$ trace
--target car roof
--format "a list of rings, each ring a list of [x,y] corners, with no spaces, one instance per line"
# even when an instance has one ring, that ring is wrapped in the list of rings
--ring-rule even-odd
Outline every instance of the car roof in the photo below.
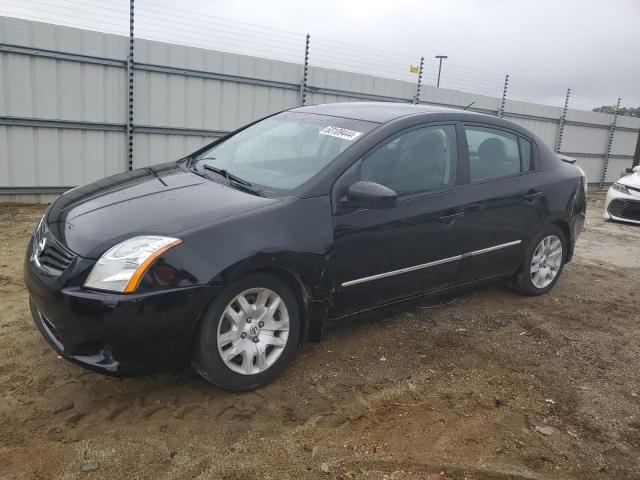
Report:
[[[335,116],[379,123],[385,123],[395,119],[409,115],[422,114],[462,113],[462,109],[447,108],[428,105],[417,105],[406,103],[376,102],[349,102],[345,103],[336,103],[322,104],[295,108],[289,111]],[[480,117],[487,117],[483,114],[475,113],[464,111],[470,115],[476,115]]]

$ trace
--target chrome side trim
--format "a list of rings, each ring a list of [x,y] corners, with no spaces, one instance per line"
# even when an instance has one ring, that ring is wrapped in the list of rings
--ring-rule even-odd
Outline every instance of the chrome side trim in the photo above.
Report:
[[[423,264],[408,267],[401,269],[383,273],[348,281],[341,284],[342,287],[346,287],[366,282],[380,279],[405,273],[417,270],[423,269],[442,264],[460,260],[464,257],[461,255],[457,255],[457,256],[446,258]]]
[[[522,240],[518,240],[497,245],[479,250],[468,252],[452,257],[442,259],[427,263],[387,272],[370,276],[348,281],[341,284],[342,287],[346,287],[375,280],[406,273],[417,270],[423,269],[442,264],[460,260],[467,257],[479,255],[501,249],[520,244]]]
[[[506,243],[497,245],[479,250],[463,253],[462,257],[464,258],[478,255],[513,246],[521,243],[521,240],[517,240],[510,242]]]

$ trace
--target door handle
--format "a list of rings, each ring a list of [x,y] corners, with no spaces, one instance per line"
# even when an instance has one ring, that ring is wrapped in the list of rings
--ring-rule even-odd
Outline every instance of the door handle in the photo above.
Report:
[[[541,198],[544,196],[544,192],[532,192],[525,195],[524,195],[523,199],[526,201],[531,201],[536,199]]]
[[[442,216],[437,219],[446,227],[450,227],[458,218],[460,218],[464,217],[464,212],[460,212],[454,214]]]

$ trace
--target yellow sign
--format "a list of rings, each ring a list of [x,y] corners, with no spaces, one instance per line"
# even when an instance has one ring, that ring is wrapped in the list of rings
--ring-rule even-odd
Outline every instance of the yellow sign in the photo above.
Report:
[[[419,66],[410,65],[409,71],[412,73],[418,74],[419,72]]]

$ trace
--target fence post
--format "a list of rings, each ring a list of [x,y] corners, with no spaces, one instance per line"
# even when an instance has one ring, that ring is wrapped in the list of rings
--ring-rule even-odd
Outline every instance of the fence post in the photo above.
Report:
[[[424,60],[424,56],[422,56],[420,62],[416,94],[413,103],[418,104],[420,100],[421,85],[422,81],[423,74]]]
[[[133,137],[134,101],[134,0],[129,0],[129,53],[127,59],[127,75],[128,89],[127,112],[126,134],[126,138],[128,165],[129,170],[133,170]]]
[[[308,78],[309,56],[309,52],[310,36],[307,32],[305,46],[304,64],[303,71],[303,76],[300,87],[300,106],[304,106],[306,102],[307,82]]]
[[[636,166],[640,165],[640,130],[639,130],[637,139],[636,146],[631,169]]]
[[[508,86],[509,78],[509,74],[506,74],[501,102],[498,112],[498,117],[501,118],[504,116],[504,112],[506,100]]]
[[[608,166],[612,148],[615,133],[615,129],[621,100],[619,97],[615,106],[614,115],[613,121],[610,126],[609,133],[607,148],[604,159],[603,164],[602,172],[599,185],[599,188],[602,189],[604,183],[606,178]]]
[[[568,87],[566,94],[564,106],[560,119],[558,128],[556,146],[555,150],[558,154],[560,153],[565,124],[566,122],[566,117],[571,89]]]

